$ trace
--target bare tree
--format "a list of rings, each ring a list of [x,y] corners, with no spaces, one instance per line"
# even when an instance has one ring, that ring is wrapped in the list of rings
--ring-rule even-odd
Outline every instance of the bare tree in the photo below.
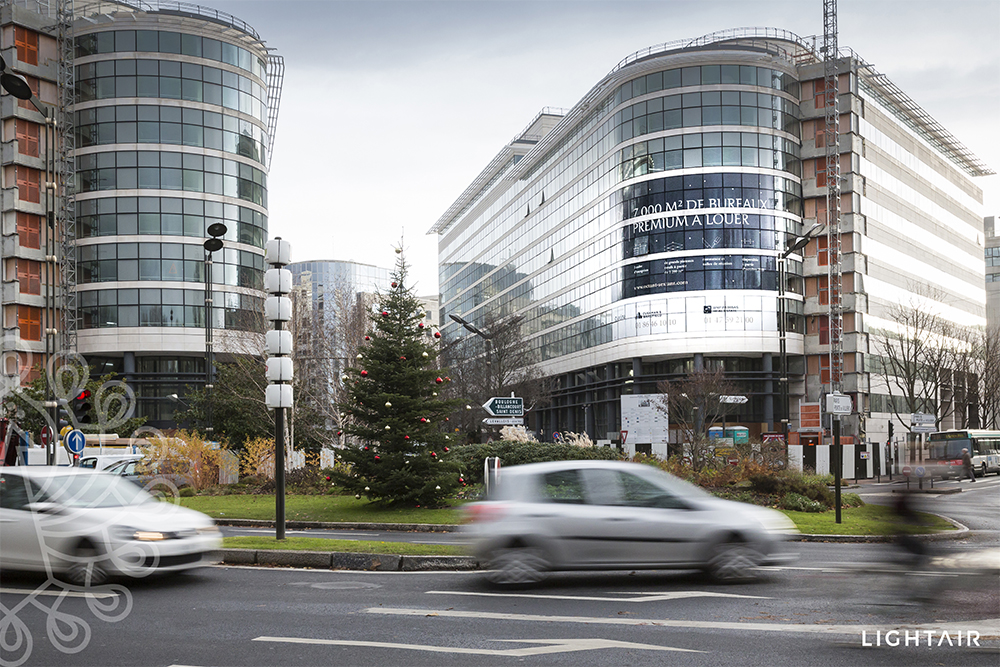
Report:
[[[293,293],[293,316],[290,326],[293,336],[293,357],[295,361],[296,404],[308,408],[308,415],[317,423],[306,426],[320,442],[328,444],[337,442],[336,432],[343,430],[344,418],[336,406],[347,398],[342,376],[345,369],[353,365],[367,330],[373,295],[357,293],[348,281],[344,280],[332,285],[315,285],[308,283],[298,286]]]
[[[694,372],[681,379],[660,381],[657,386],[663,395],[658,408],[667,413],[670,425],[679,431],[681,440],[689,447],[693,465],[697,470],[706,465],[711,459],[710,451],[711,445],[707,435],[708,429],[716,424],[721,424],[734,408],[733,404],[719,400],[724,396],[738,395],[741,391],[719,368],[713,371],[702,369]]]
[[[993,326],[980,331],[978,357],[980,361],[979,374],[979,386],[981,426],[988,429],[1000,429],[1000,327]]]
[[[885,315],[892,325],[872,331],[872,348],[881,359],[876,373],[882,379],[890,397],[889,411],[904,424],[909,424],[909,415],[918,411],[934,415],[938,425],[959,409],[965,414],[957,420],[962,424],[967,417],[966,407],[975,400],[974,391],[969,391],[969,377],[975,375],[974,342],[968,329],[958,326],[939,315],[933,304],[946,301],[944,295],[915,291],[917,296],[908,303],[893,305]]]
[[[455,426],[467,432],[478,431],[482,412],[476,409],[491,397],[513,395],[523,398],[527,410],[547,403],[552,393],[551,381],[545,378],[537,364],[537,355],[523,335],[523,317],[518,315],[499,317],[488,315],[479,330],[487,337],[475,335],[444,344],[441,351],[442,360],[453,380],[447,389],[452,396],[464,398],[473,409],[460,411],[454,416]]]

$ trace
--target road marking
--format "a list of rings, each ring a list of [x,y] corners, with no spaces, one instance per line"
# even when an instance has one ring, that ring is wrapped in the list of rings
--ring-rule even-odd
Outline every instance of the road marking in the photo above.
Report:
[[[13,594],[36,595],[98,599],[112,598],[117,597],[119,593],[98,593],[73,591],[43,590],[33,589],[33,590],[10,588],[0,588],[0,594]]]
[[[351,640],[337,640],[285,637],[273,637],[263,636],[253,639],[255,641],[303,644],[390,648],[430,652],[515,657],[615,648],[703,653],[704,651],[596,638],[586,638],[557,640],[545,639],[501,639],[492,641],[538,644],[534,647],[511,649],[496,649],[438,646],[413,644]]]
[[[863,630],[870,634],[878,630],[905,629],[914,630],[940,630],[957,624],[941,623],[916,625],[902,624],[893,626],[809,624],[777,623],[761,623],[659,619],[643,619],[616,617],[559,616],[472,611],[389,608],[366,608],[367,613],[386,615],[405,616],[440,617],[546,622],[634,626],[654,626],[679,628],[785,632],[811,634],[860,634]],[[982,637],[996,637],[1000,619],[983,619],[959,623],[963,629],[978,631]]]
[[[629,593],[640,597],[625,598],[586,596],[551,595],[539,594],[495,593],[467,591],[426,591],[425,594],[438,595],[456,595],[490,597],[504,597],[563,600],[586,601],[631,602],[649,602],[700,597],[716,597],[750,599],[773,599],[769,597],[697,591],[682,591],[658,594]]]

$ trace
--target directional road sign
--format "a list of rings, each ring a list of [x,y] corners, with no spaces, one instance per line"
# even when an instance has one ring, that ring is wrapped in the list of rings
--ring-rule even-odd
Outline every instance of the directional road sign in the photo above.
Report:
[[[490,416],[497,417],[519,417],[523,416],[523,398],[517,397],[493,397],[486,402],[482,406]]]
[[[748,397],[740,395],[722,395],[718,397],[720,403],[731,404],[744,404],[748,402]]]
[[[912,425],[910,429],[912,433],[932,433],[937,431],[936,426],[932,424],[919,424],[915,425]]]
[[[65,445],[71,454],[81,454],[85,447],[86,441],[85,434],[81,431],[75,429],[66,434],[64,439]]]
[[[848,415],[852,413],[853,409],[853,405],[851,397],[843,394],[826,394],[826,411],[831,414],[838,415]]]
[[[491,417],[483,419],[483,423],[487,425],[523,425],[523,418],[519,417]]]
[[[910,421],[911,425],[934,425],[936,421],[935,415],[923,413],[912,413],[910,416]]]

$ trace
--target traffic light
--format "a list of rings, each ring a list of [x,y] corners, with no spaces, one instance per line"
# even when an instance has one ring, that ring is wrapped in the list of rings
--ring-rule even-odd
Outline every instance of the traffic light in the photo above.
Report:
[[[64,427],[71,425],[71,417],[68,404],[65,399],[60,399],[57,411],[57,426],[56,431],[60,433]]]
[[[74,425],[84,424],[88,424],[92,423],[91,412],[92,408],[91,397],[92,395],[90,390],[84,388],[80,393],[71,403],[71,407],[74,419]]]
[[[890,420],[888,424],[888,439],[890,443],[892,442],[893,438],[894,430],[894,426],[892,421]]]

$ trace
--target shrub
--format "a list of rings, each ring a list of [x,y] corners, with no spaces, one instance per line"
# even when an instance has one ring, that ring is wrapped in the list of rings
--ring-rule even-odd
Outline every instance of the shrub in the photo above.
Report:
[[[196,490],[192,487],[184,487],[179,490],[180,497],[192,497],[196,495]]]
[[[786,510],[817,513],[826,511],[828,509],[824,504],[810,499],[800,494],[793,492],[788,492],[783,496],[779,502],[779,507]]]
[[[142,450],[144,457],[137,466],[139,474],[157,476],[160,484],[188,485],[198,490],[218,484],[221,458],[221,451],[216,444],[210,442],[197,433],[178,431],[173,438],[161,437],[150,440],[150,445]]]
[[[484,462],[487,457],[500,457],[502,467],[536,462],[566,460],[618,460],[623,457],[617,448],[603,447],[582,447],[564,443],[521,442],[502,440],[490,443],[462,445],[451,448],[453,460],[458,462],[466,483],[470,484],[483,482],[483,474]]]
[[[240,465],[242,474],[273,480],[275,467],[274,460],[274,450],[275,444],[273,438],[258,437],[245,442],[240,453]]]
[[[841,501],[842,507],[860,507],[866,505],[858,494],[854,493],[841,494]]]
[[[762,494],[782,496],[789,493],[795,493],[822,504],[827,508],[834,507],[834,493],[821,481],[822,477],[785,470],[777,472],[755,473],[749,476],[752,490]]]

